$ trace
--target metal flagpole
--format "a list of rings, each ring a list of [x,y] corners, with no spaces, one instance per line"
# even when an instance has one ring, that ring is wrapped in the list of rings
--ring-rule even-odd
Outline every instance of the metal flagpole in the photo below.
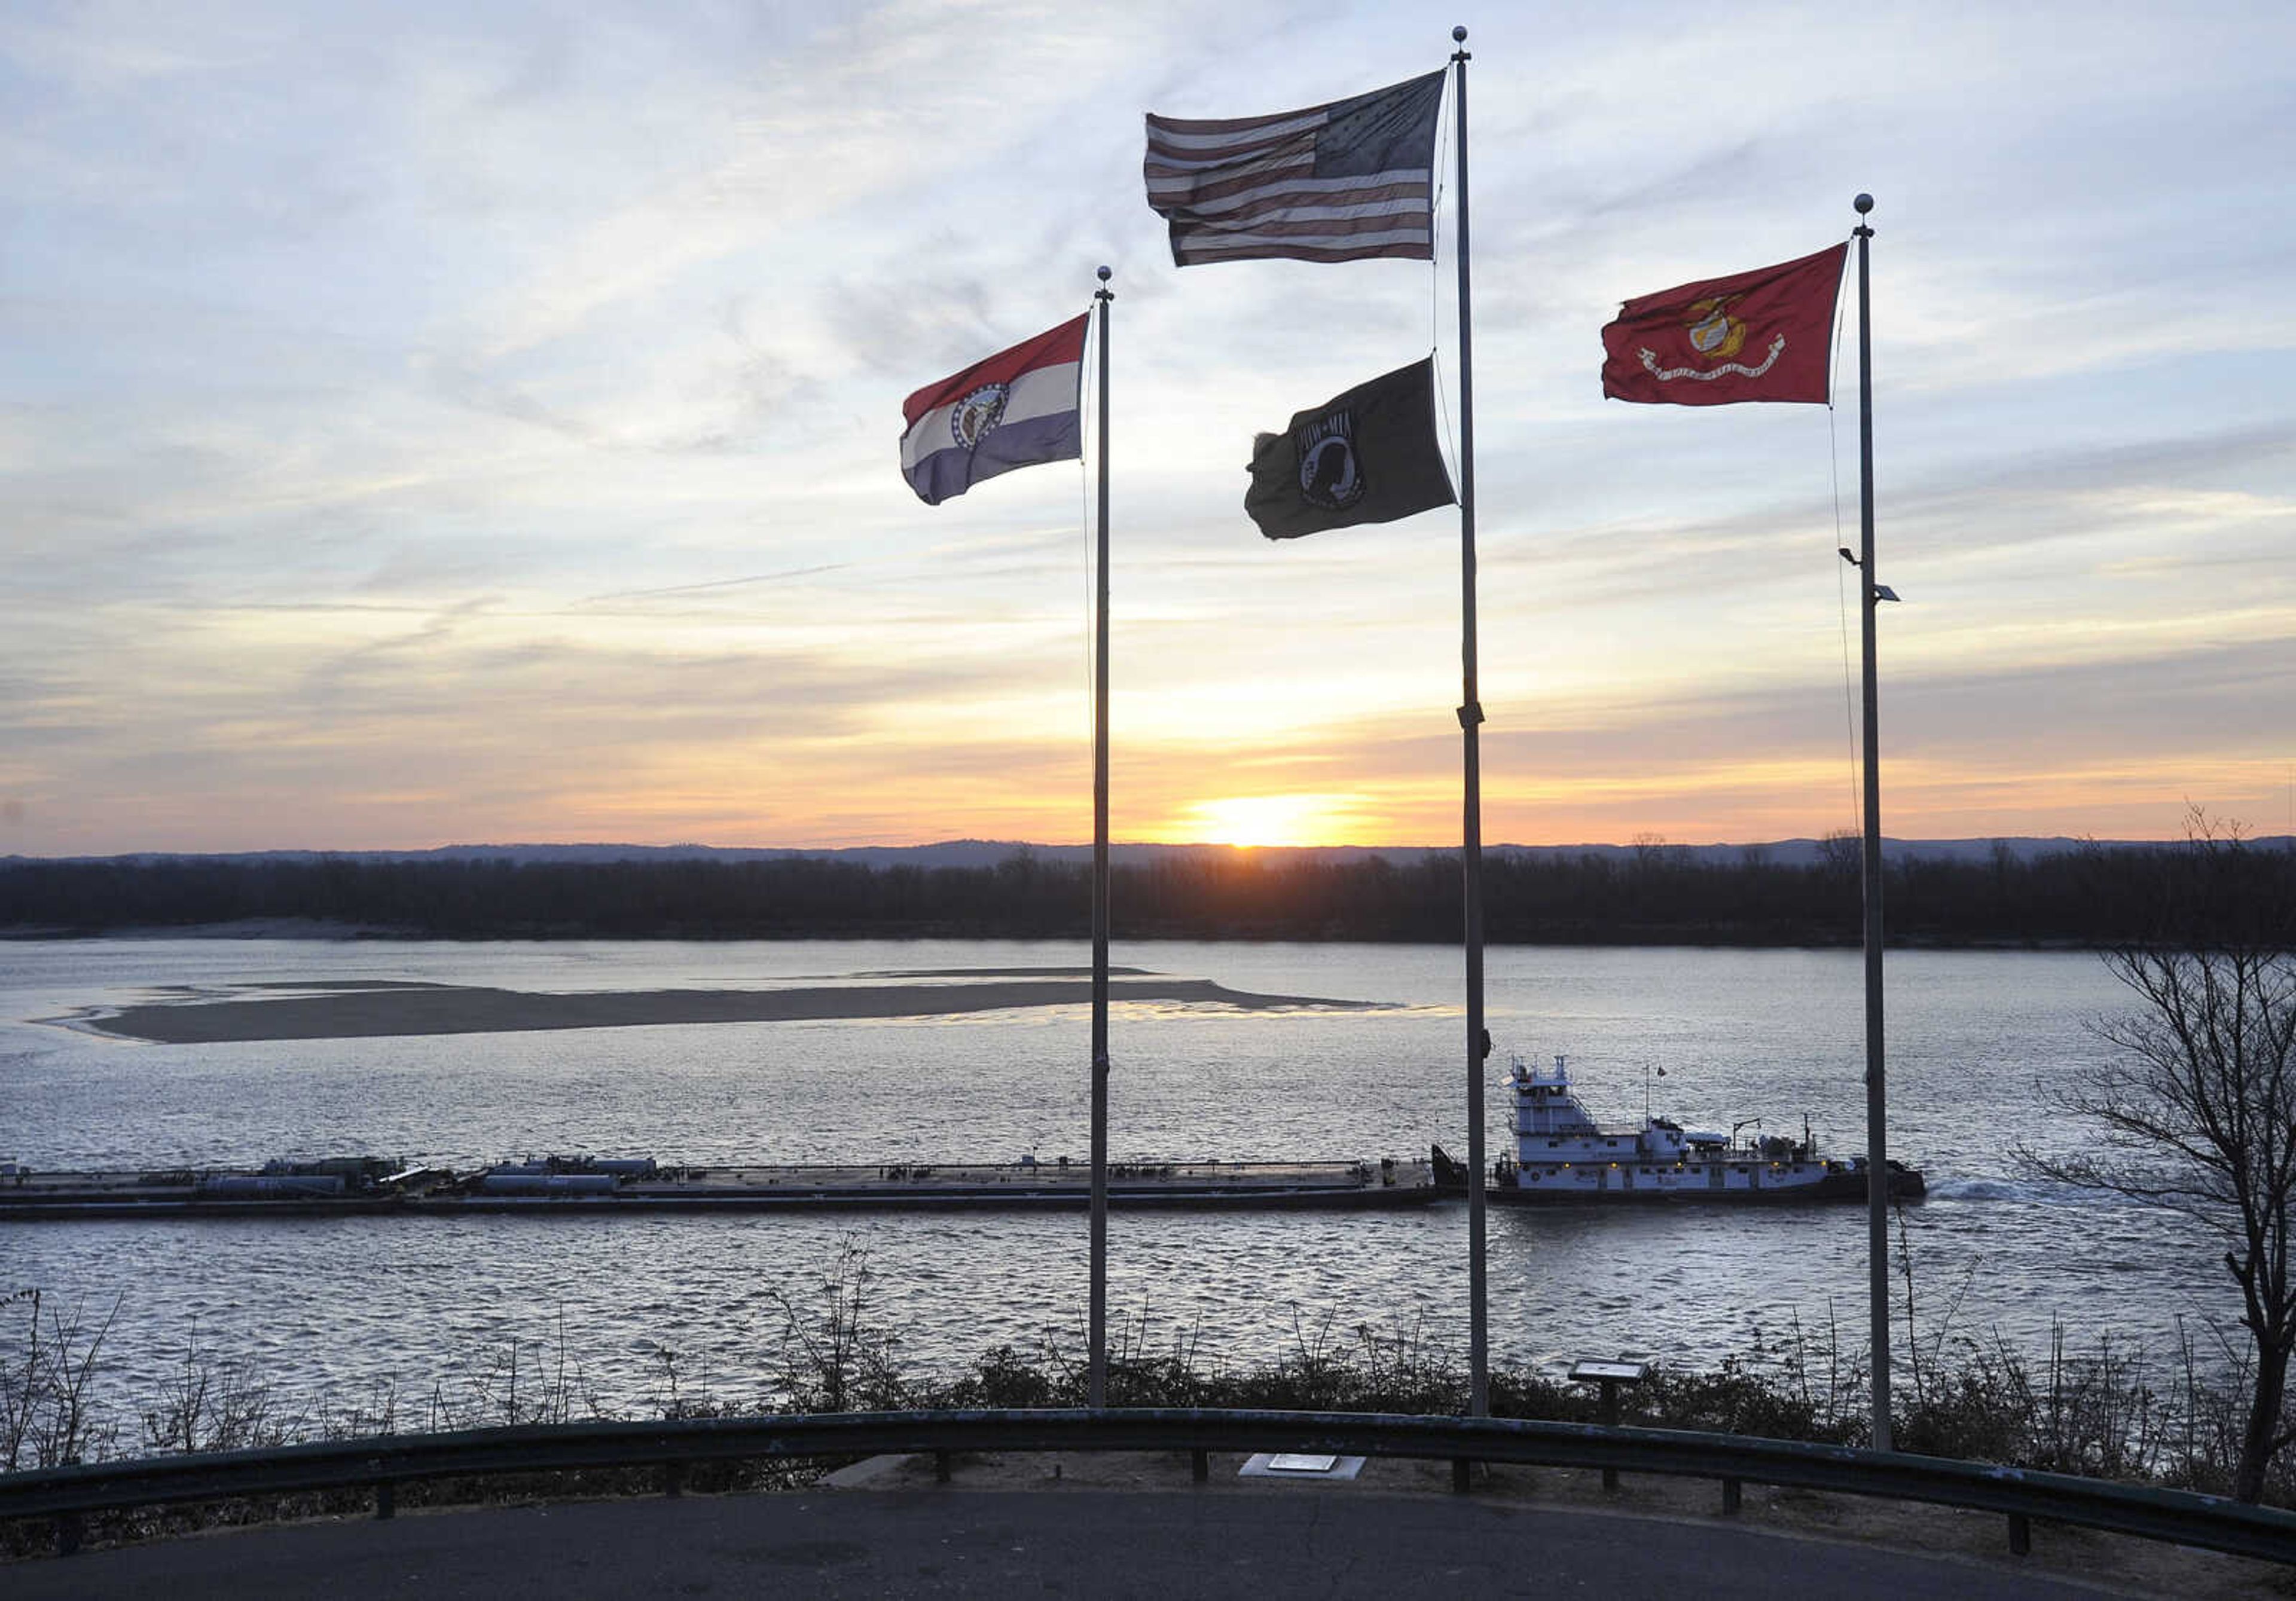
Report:
[[[1457,285],[1461,399],[1460,502],[1462,517],[1463,697],[1457,714],[1464,735],[1463,873],[1466,1005],[1470,1349],[1470,1416],[1488,1416],[1488,1329],[1483,1061],[1488,1047],[1484,1017],[1484,969],[1479,727],[1485,717],[1478,697],[1475,533],[1466,74],[1465,27],[1452,29],[1455,43],[1457,186]]]
[[[1891,1449],[1888,1236],[1889,1176],[1886,1160],[1883,981],[1883,893],[1878,757],[1877,609],[1883,592],[1876,579],[1873,453],[1869,242],[1874,230],[1863,220],[1875,203],[1870,194],[1859,193],[1853,203],[1862,220],[1857,228],[1859,300],[1859,355],[1861,500],[1860,571],[1864,600],[1862,611],[1864,814],[1863,885],[1869,1225],[1869,1295],[1872,1345],[1873,1445],[1877,1451]]]
[[[1109,417],[1110,390],[1109,316],[1114,292],[1107,286],[1112,269],[1103,265],[1097,269],[1098,439],[1094,776],[1095,831],[1091,908],[1093,954],[1091,1045],[1090,1222],[1088,1405],[1095,1409],[1106,1406],[1107,1176],[1109,955],[1109,727],[1108,691],[1110,673],[1109,598],[1110,518]]]

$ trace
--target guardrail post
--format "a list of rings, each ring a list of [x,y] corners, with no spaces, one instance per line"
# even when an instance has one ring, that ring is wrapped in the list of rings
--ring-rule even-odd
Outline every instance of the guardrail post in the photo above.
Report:
[[[60,1514],[54,1520],[54,1538],[57,1553],[61,1556],[69,1556],[78,1554],[81,1546],[83,1531],[82,1515],[75,1511]]]
[[[1199,1485],[1209,1482],[1209,1450],[1203,1448],[1195,1448],[1191,1454],[1192,1481]]]
[[[1605,1376],[1600,1380],[1600,1421],[1606,1429],[1617,1429],[1620,1419],[1619,1383],[1615,1378]],[[1616,1468],[1605,1467],[1603,1471],[1603,1487],[1606,1492],[1615,1492],[1619,1487],[1619,1476]]]
[[[1456,1493],[1464,1494],[1469,1492],[1471,1486],[1471,1462],[1464,1458],[1455,1458],[1452,1463],[1452,1490]]]
[[[378,1521],[387,1521],[395,1518],[396,1508],[395,1481],[383,1480],[374,1485],[375,1517]]]
[[[1724,1478],[1722,1482],[1722,1515],[1735,1516],[1740,1513],[1742,1498],[1742,1482],[1734,1478]]]
[[[936,1481],[941,1483],[949,1483],[953,1476],[953,1457],[950,1451],[944,1449],[934,1452]]]
[[[685,1464],[681,1461],[670,1461],[663,1464],[662,1470],[663,1495],[668,1498],[682,1498],[685,1474]]]
[[[2009,1549],[2013,1555],[2021,1556],[2029,1555],[2030,1550],[2030,1516],[2021,1513],[2012,1513],[2007,1515]]]

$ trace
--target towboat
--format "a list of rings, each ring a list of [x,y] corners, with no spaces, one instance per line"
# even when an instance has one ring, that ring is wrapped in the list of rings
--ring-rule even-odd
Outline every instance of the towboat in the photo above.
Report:
[[[1863,1201],[1869,1194],[1867,1159],[1862,1156],[1831,1157],[1821,1154],[1805,1128],[1803,1138],[1759,1134],[1742,1144],[1731,1134],[1688,1129],[1669,1118],[1646,1115],[1640,1128],[1604,1129],[1588,1113],[1572,1089],[1566,1056],[1555,1055],[1552,1070],[1538,1070],[1515,1058],[1506,1083],[1513,1098],[1513,1154],[1495,1162],[1485,1191],[1488,1202],[1508,1204],[1568,1203]],[[1923,1173],[1893,1161],[1888,1163],[1888,1193],[1892,1199],[1918,1199],[1926,1193]],[[1436,1185],[1448,1193],[1465,1193],[1469,1170],[1437,1145],[1431,1154]]]

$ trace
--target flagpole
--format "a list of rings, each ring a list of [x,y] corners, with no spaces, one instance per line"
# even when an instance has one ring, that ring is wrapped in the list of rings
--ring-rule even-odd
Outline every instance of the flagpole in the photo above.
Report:
[[[1109,328],[1111,269],[1104,265],[1096,269],[1101,286],[1095,293],[1098,314],[1097,453],[1098,456],[1095,623],[1094,776],[1095,833],[1091,905],[1093,955],[1091,1040],[1090,1244],[1088,1336],[1088,1406],[1096,1409],[1106,1406],[1107,1178],[1109,954],[1109,748],[1110,609]]]
[[[1864,221],[1875,202],[1868,193],[1856,196],[1859,303],[1860,463],[1863,697],[1863,881],[1869,1227],[1869,1300],[1872,1348],[1873,1448],[1891,1450],[1890,1326],[1888,1256],[1889,1175],[1886,1160],[1883,980],[1883,882],[1880,814],[1877,653],[1877,612],[1882,590],[1876,580],[1873,449],[1869,246],[1874,229]]]
[[[1465,27],[1452,29],[1455,43],[1457,186],[1457,300],[1461,396],[1460,502],[1462,518],[1463,698],[1457,713],[1464,736],[1463,883],[1466,1006],[1470,1347],[1470,1416],[1488,1416],[1488,1329],[1483,1061],[1488,1049],[1484,1012],[1484,962],[1479,728],[1485,717],[1478,697],[1475,526],[1466,73]]]

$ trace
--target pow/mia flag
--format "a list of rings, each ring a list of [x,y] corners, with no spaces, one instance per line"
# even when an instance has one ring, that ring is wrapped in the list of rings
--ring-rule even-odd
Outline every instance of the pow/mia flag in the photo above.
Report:
[[[1244,508],[1267,538],[1281,539],[1350,525],[1390,521],[1456,500],[1436,435],[1433,415],[1433,365],[1431,357],[1353,388],[1324,404],[1294,415],[1285,433],[1260,433],[1255,443]]]

